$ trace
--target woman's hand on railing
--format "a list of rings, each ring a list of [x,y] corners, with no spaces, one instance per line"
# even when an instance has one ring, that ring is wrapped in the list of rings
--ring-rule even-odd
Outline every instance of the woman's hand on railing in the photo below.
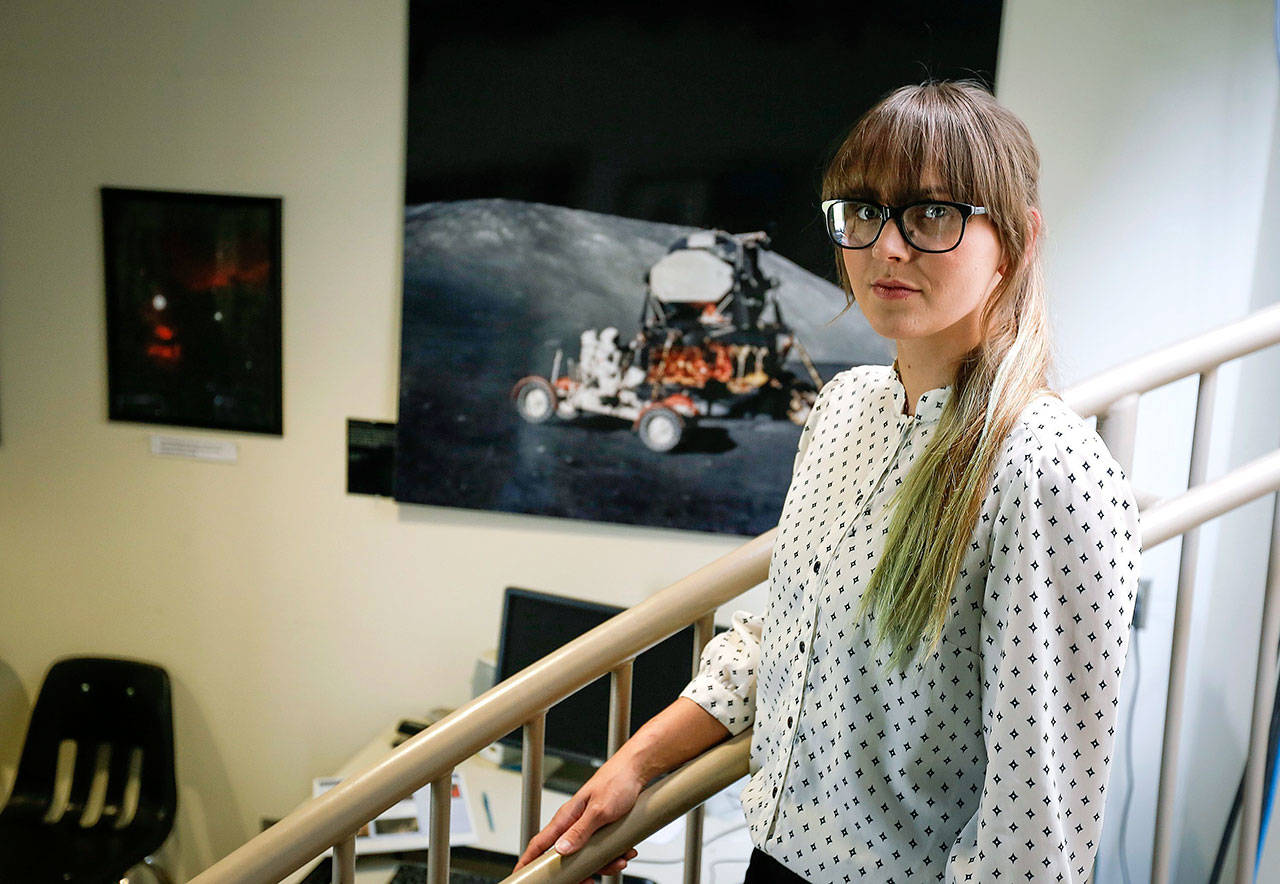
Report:
[[[546,827],[531,839],[516,868],[526,865],[554,846],[559,854],[568,855],[582,848],[596,830],[623,817],[632,810],[642,789],[654,778],[695,757],[730,735],[728,729],[691,699],[680,697],[638,729],[596,772],[571,799],[560,808]],[[637,853],[631,848],[595,874],[617,875]]]
[[[624,753],[620,752],[605,762],[571,799],[561,806],[547,826],[532,838],[516,866],[520,868],[538,857],[554,846],[559,854],[568,855],[581,848],[596,830],[622,817],[632,809],[645,783],[644,778]],[[603,875],[619,874],[637,853],[633,848],[595,873]]]

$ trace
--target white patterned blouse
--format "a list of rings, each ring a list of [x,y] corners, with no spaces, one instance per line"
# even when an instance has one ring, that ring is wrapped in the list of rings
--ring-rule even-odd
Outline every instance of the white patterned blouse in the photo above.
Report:
[[[732,627],[707,644],[698,674],[683,692],[736,734],[753,725],[750,776],[741,796],[753,844],[810,882],[957,882],[1083,882],[1090,876],[1100,836],[1140,560],[1139,512],[1127,478],[1092,427],[1057,397],[1044,395],[1027,406],[1004,445],[958,577],[939,649],[912,662],[904,676],[887,670],[888,646],[872,654],[870,623],[853,622],[853,613],[883,549],[888,517],[886,502],[928,440],[952,391],[952,385],[923,392],[915,415],[905,415],[906,393],[895,366],[873,364],[842,370],[823,387],[802,431],[772,553],[765,614],[735,613]]]

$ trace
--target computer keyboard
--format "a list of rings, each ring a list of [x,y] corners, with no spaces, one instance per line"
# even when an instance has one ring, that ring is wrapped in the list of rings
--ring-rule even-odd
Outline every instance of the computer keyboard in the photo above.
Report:
[[[452,850],[449,884],[498,884],[510,875],[517,860],[516,856],[468,846],[456,846]],[[381,861],[390,860],[398,863],[389,884],[427,884],[427,864],[422,861],[425,857],[425,851],[412,851],[405,855],[387,856]],[[331,860],[325,857],[299,884],[328,884],[331,880]],[[655,884],[650,879],[624,874],[622,884]],[[360,857],[356,861],[359,868]]]
[[[425,863],[400,861],[393,876],[388,884],[424,884],[427,880],[427,867]],[[449,884],[496,884],[508,876],[510,872],[500,873],[496,872],[489,874],[450,867]],[[331,880],[331,861],[326,859],[302,880],[299,884],[328,884]]]
[[[420,863],[401,863],[389,884],[426,884],[428,879],[427,872],[427,865]],[[449,884],[497,884],[504,878],[451,868],[449,875]]]
[[[409,862],[402,862],[389,884],[427,884],[427,865],[423,863]],[[450,867],[449,884],[499,884],[507,875],[498,876]],[[651,880],[624,874],[623,879],[624,884],[653,884]]]

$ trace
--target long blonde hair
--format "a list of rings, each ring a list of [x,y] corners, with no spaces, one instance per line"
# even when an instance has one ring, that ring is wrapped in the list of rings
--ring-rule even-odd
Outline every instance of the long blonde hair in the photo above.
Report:
[[[1004,442],[1023,408],[1048,389],[1047,376],[1053,357],[1044,296],[1040,255],[1043,232],[1034,237],[1030,209],[1038,207],[1039,154],[1025,125],[977,80],[929,81],[892,90],[855,123],[824,170],[821,199],[847,197],[869,190],[889,204],[901,204],[918,188],[926,171],[934,170],[952,199],[986,206],[1008,266],[980,312],[981,343],[961,360],[950,397],[928,443],[890,501],[891,515],[885,547],[855,615],[860,622],[870,607],[879,626],[876,647],[888,639],[893,649],[889,665],[904,671],[922,638],[930,639],[929,655],[938,648],[949,607],[950,597]],[[834,247],[837,273],[850,308],[855,302],[839,247]]]

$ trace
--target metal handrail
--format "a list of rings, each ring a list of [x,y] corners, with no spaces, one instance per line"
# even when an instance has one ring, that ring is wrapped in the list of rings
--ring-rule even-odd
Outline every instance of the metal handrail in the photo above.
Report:
[[[694,809],[714,795],[747,774],[752,729],[748,729],[696,757],[642,791],[632,811],[617,821],[597,830],[583,847],[565,858],[551,850],[505,879],[504,884],[545,884],[549,882],[574,882],[583,880],[677,817]]]
[[[776,527],[733,550],[572,641],[489,690],[400,745],[394,752],[361,774],[347,777],[327,792],[313,798],[191,880],[195,884],[269,884],[294,871],[425,785],[449,778],[452,769],[500,737],[544,713],[546,709],[672,635],[714,613],[718,607],[766,580]]]
[[[611,751],[626,731],[623,695],[629,693],[630,663],[638,654],[691,624],[699,626],[694,657],[710,635],[710,618],[717,608],[765,580],[776,531],[774,527],[575,640],[488,691],[409,740],[381,762],[312,799],[193,879],[193,884],[264,884],[280,879],[336,844],[343,862],[335,863],[334,881],[351,881],[349,851],[354,831],[430,782],[434,807],[431,844],[447,843],[447,789],[453,768],[507,732],[525,726],[525,772],[521,832],[524,839],[537,829],[542,745],[546,709],[607,673],[614,673],[610,721]],[[1280,342],[1280,304],[1093,376],[1062,393],[1064,401],[1082,417],[1098,416],[1098,432],[1127,473],[1131,471],[1138,395],[1196,373],[1200,378],[1189,490],[1165,499],[1137,490],[1144,552],[1174,537],[1185,536],[1181,561],[1154,852],[1152,882],[1168,882],[1169,831],[1185,670],[1185,659],[1198,526],[1259,497],[1280,490],[1280,449],[1208,482],[1203,476],[1218,365]],[[696,813],[701,802],[745,773],[750,730],[707,751],[645,789],[630,814],[595,833],[586,845],[565,859],[552,850],[507,879],[507,884],[568,884],[586,876],[682,813]],[[1240,847],[1239,882],[1250,881],[1260,807],[1260,780],[1266,739],[1267,701],[1262,689],[1275,684],[1274,644],[1280,632],[1280,558],[1273,539],[1248,762],[1245,812]],[[447,881],[448,850],[433,850],[430,881]],[[685,881],[697,882],[698,843],[687,845]],[[686,838],[697,843],[697,817],[691,817]]]

